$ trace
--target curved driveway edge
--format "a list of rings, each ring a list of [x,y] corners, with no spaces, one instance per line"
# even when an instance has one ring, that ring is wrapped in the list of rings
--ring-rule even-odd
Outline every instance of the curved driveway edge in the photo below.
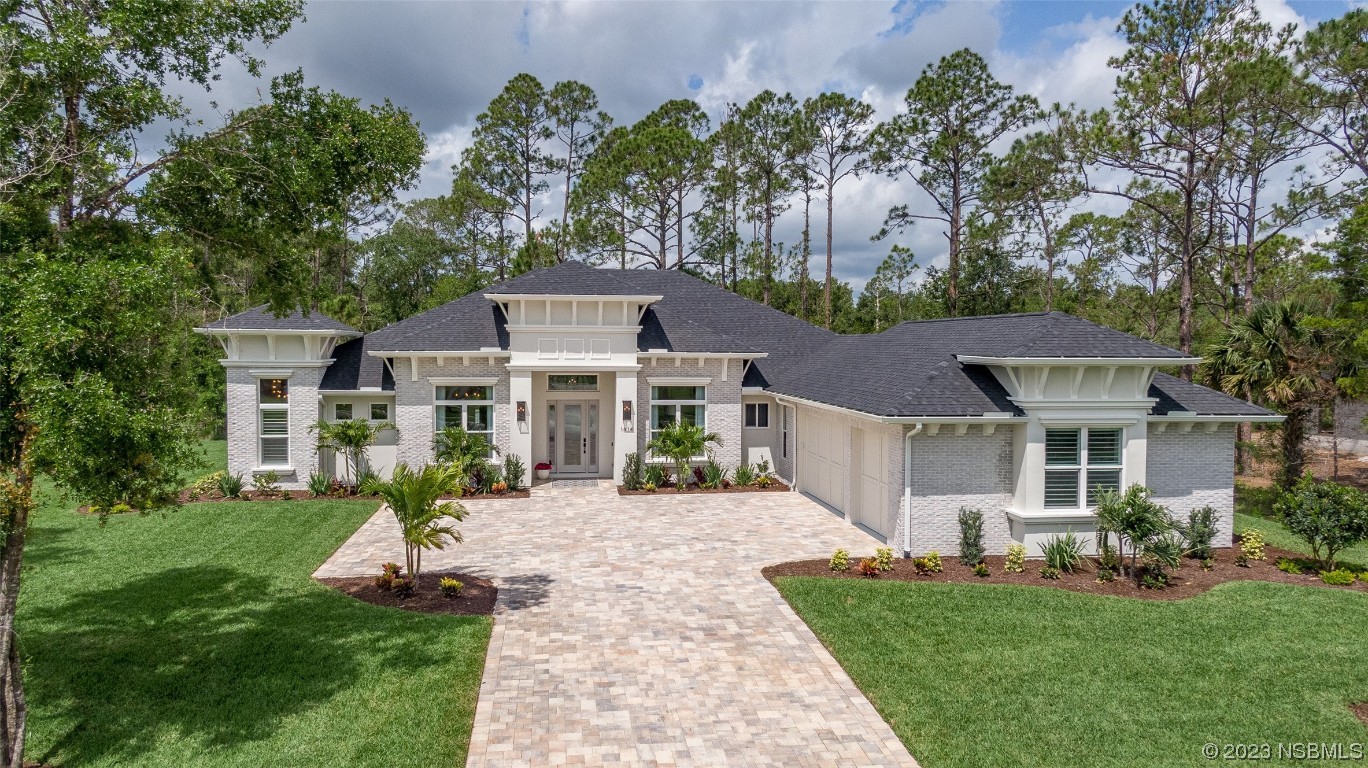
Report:
[[[460,526],[466,543],[424,556],[425,574],[453,568],[492,578],[501,589],[470,746],[468,767],[557,766],[670,766],[704,768],[728,766],[917,766],[896,736],[817,639],[759,572],[765,564],[827,556],[839,546],[858,556],[871,554],[879,542],[797,493],[768,493],[627,497],[602,489],[538,491],[530,499],[467,502],[471,514]],[[403,554],[396,524],[383,508],[314,574],[320,577],[368,574]]]

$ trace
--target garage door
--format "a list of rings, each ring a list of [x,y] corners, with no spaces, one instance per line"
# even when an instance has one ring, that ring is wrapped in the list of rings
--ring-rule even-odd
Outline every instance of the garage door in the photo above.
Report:
[[[851,433],[851,459],[850,474],[853,484],[851,496],[851,516],[854,521],[879,534],[886,535],[887,520],[886,515],[887,486],[885,476],[887,469],[887,443],[882,432],[876,429],[852,428]]]
[[[841,512],[845,512],[844,483],[847,474],[845,464],[845,436],[842,426],[835,420],[807,409],[799,408],[798,415],[799,459],[797,471],[799,488]]]

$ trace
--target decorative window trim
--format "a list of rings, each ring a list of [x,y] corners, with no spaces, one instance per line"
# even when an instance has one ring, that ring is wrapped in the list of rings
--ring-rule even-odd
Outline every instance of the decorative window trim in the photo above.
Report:
[[[386,401],[380,402],[368,402],[369,419],[373,422],[387,422],[391,421],[390,411],[391,411],[390,403]],[[385,408],[384,416],[377,418],[375,415],[375,409],[377,406]]]
[[[1124,487],[1126,431],[1123,427],[1108,424],[1086,426],[1051,426],[1046,429],[1046,443],[1050,432],[1073,432],[1077,434],[1077,461],[1069,464],[1049,464],[1047,452],[1041,475],[1042,487],[1042,508],[1048,512],[1084,511],[1096,507],[1087,500],[1091,489],[1097,485],[1089,482],[1091,473],[1116,473],[1118,487]],[[1047,497],[1048,477],[1050,472],[1061,473],[1074,472],[1075,496],[1073,505],[1051,505]],[[1090,435],[1093,431],[1117,433],[1116,463],[1094,463],[1089,453]]]
[[[354,420],[354,404],[350,402],[335,402],[333,405],[333,420],[337,422]],[[341,415],[339,409],[346,408],[348,415],[344,417]]]
[[[743,404],[743,428],[748,429],[767,430],[771,428],[770,417],[770,404],[766,402],[748,402]],[[763,419],[760,418],[763,413]]]

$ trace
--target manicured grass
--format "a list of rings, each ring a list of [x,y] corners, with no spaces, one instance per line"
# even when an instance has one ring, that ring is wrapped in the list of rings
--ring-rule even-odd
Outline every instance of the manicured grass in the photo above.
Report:
[[[29,758],[63,766],[375,766],[464,765],[490,628],[489,618],[421,615],[363,604],[311,581],[310,575],[376,508],[376,502],[308,501],[197,504],[163,514],[115,517],[104,527],[51,498],[34,516],[18,616],[30,707]]]
[[[1259,529],[1264,535],[1266,544],[1310,555],[1310,547],[1305,541],[1291,532],[1278,521],[1235,512],[1235,531],[1240,534],[1251,528]],[[1360,570],[1368,568],[1368,542],[1364,542],[1344,550],[1336,557],[1340,562]]]
[[[1359,593],[1253,582],[1229,583],[1190,600],[1166,602],[1083,595],[1060,590],[1000,585],[954,585],[805,578],[778,579],[780,591],[826,645],[925,768],[1031,765],[1081,768],[1126,765],[1156,767],[1209,765],[1200,750],[1205,743],[1368,742],[1368,731],[1347,708],[1350,703],[1368,699],[1367,597]]]

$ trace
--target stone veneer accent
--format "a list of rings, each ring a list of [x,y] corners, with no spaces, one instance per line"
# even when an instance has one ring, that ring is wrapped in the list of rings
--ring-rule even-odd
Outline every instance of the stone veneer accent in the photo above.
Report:
[[[1234,462],[1235,428],[1234,424],[1222,424],[1214,433],[1208,433],[1203,425],[1196,425],[1187,433],[1181,433],[1179,424],[1172,424],[1161,434],[1152,423],[1148,431],[1147,458],[1147,486],[1151,489],[1155,501],[1169,508],[1175,518],[1185,521],[1190,510],[1209,505],[1218,511],[1218,533],[1213,545],[1226,548],[1232,545],[1234,501]]]
[[[320,367],[291,368],[288,363],[268,365],[271,370],[293,371],[289,378],[290,463],[294,473],[281,473],[280,487],[288,489],[306,488],[309,475],[317,470],[319,463],[313,433],[309,430],[319,419],[318,388],[324,369]],[[259,466],[258,427],[258,382],[261,378],[250,373],[257,368],[235,367],[227,368],[227,470],[229,474],[240,474],[249,488],[254,471]],[[260,368],[269,368],[265,363]]]
[[[984,515],[984,547],[989,554],[1003,554],[1012,541],[1006,511],[1013,503],[1013,427],[999,427],[990,435],[982,435],[980,426],[974,424],[965,435],[954,435],[952,426],[943,426],[936,436],[920,434],[911,439],[912,472],[911,481],[911,551],[915,557],[936,549],[943,557],[956,557],[959,551],[958,513],[961,507],[978,508]],[[900,548],[903,544],[900,517],[893,543]]]

